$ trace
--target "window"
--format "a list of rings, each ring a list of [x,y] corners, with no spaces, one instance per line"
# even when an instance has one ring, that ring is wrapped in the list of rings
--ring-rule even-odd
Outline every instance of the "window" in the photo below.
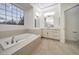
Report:
[[[0,4],[0,23],[1,23],[5,21],[5,4]]]
[[[0,24],[9,24],[20,25],[24,25],[24,11],[21,9],[17,7],[13,4],[7,3],[0,3]]]

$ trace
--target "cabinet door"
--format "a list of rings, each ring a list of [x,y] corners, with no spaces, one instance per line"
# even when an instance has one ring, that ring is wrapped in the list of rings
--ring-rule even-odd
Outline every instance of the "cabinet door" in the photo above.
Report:
[[[53,35],[53,38],[58,40],[59,39],[59,35],[57,34],[58,35]]]
[[[43,30],[43,37],[54,39],[57,39],[58,41],[59,37],[59,32],[56,30]]]
[[[53,34],[52,30],[48,30],[48,38],[53,38]]]
[[[57,39],[58,41],[59,37],[59,32],[55,30],[48,30],[48,37],[53,39]]]
[[[48,37],[48,31],[47,30],[43,30],[43,37]]]

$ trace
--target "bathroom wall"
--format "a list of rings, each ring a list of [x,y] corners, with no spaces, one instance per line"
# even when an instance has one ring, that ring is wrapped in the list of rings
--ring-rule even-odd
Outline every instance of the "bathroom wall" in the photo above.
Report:
[[[35,27],[35,16],[38,16],[38,19],[36,19],[36,25],[37,27],[35,28],[42,28],[43,24],[42,25],[43,18],[42,17],[43,15],[41,10],[37,8],[33,7],[34,20],[34,29]]]
[[[61,27],[60,26],[60,22],[59,24],[60,20],[59,9],[59,4],[56,4],[54,5],[44,9],[43,9],[42,13],[43,11],[43,15],[46,13],[55,12],[54,19],[54,26],[57,28]],[[45,24],[44,20],[43,23],[44,24]],[[45,18],[44,16],[42,17]]]
[[[28,28],[33,28],[34,26],[34,22],[33,19],[34,19],[33,15],[34,17],[33,12],[33,8],[32,8],[27,11],[27,15],[26,26]]]
[[[55,16],[55,27],[59,27],[59,20],[60,22],[59,16],[60,18],[59,13],[59,4],[57,4],[57,5],[49,7],[45,9],[41,10],[34,7],[28,10],[27,14],[29,15],[27,15],[26,26],[28,28],[32,28],[30,29],[35,28],[35,21],[35,13],[38,13],[39,15],[39,20],[38,18],[39,23],[37,23],[38,27],[36,27],[37,28],[44,28],[45,27],[44,14],[44,13],[49,12],[55,12],[56,13]]]

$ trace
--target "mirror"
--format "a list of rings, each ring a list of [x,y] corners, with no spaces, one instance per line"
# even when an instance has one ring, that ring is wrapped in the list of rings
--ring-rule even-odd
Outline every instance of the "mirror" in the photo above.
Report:
[[[55,12],[51,12],[49,13],[45,13],[44,17],[45,17],[44,21],[45,19],[45,27],[54,27],[54,20],[55,20],[54,16]]]
[[[40,27],[40,17],[39,13],[36,13],[35,16],[34,20],[35,24],[35,28],[38,27]]]

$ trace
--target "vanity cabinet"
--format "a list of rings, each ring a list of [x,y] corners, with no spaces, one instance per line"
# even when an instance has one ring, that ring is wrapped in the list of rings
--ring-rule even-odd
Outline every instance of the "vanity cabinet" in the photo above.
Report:
[[[59,29],[43,29],[42,32],[42,37],[51,38],[51,39],[55,39],[59,40]]]

